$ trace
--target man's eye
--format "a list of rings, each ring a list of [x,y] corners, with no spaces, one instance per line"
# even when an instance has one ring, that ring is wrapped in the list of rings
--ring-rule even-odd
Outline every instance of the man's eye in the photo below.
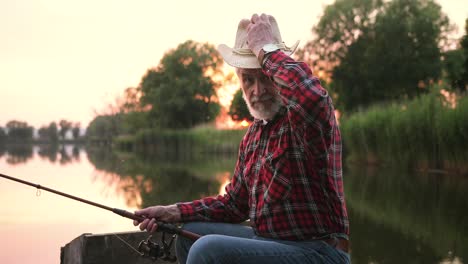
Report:
[[[261,82],[264,82],[265,83],[270,81],[269,77],[265,75],[261,77]]]
[[[252,77],[244,77],[243,79],[244,85],[251,85],[253,82],[254,81]]]

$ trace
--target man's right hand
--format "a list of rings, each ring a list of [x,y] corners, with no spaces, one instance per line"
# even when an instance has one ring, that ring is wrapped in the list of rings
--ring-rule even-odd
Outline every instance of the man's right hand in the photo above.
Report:
[[[147,218],[141,222],[134,220],[133,224],[138,227],[138,224],[141,231],[146,230],[151,233],[154,233],[158,227],[156,223],[157,221],[170,222],[179,222],[181,219],[181,215],[180,211],[176,205],[170,205],[166,206],[153,206],[149,207],[139,210],[135,211],[135,215],[141,216]]]
[[[272,26],[270,22],[270,15],[262,14],[260,16],[257,14],[253,14],[250,23],[247,27],[247,42],[248,46],[258,58],[260,51],[265,44],[272,44],[276,42],[272,32]]]

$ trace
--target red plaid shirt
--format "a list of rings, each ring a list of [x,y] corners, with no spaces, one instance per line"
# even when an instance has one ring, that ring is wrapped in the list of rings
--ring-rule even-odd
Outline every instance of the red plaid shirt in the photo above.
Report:
[[[305,240],[317,238],[333,233],[339,233],[346,237],[349,233],[349,225],[343,190],[341,150],[341,136],[335,117],[331,98],[305,63],[295,61],[281,52],[274,52],[264,61],[263,72],[275,80],[275,84],[283,97],[284,105],[274,119],[265,124],[260,120],[255,120],[250,126],[240,145],[238,160],[231,182],[226,188],[226,194],[215,197],[209,197],[186,203],[179,203],[183,221],[204,221],[241,222],[249,218],[256,233],[261,236],[289,240]]]

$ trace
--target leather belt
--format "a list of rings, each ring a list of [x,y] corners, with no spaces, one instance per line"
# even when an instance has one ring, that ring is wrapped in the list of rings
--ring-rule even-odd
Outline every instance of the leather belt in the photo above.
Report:
[[[349,241],[343,238],[330,238],[328,239],[323,239],[324,242],[335,248],[343,251],[347,253],[349,253]]]

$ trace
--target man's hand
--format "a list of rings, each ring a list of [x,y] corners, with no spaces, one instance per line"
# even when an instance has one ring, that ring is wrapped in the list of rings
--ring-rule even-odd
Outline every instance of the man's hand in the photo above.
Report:
[[[170,222],[179,222],[181,219],[181,215],[180,211],[176,205],[170,205],[166,206],[154,206],[135,211],[135,215],[141,216],[147,218],[141,222],[134,220],[133,224],[138,227],[138,224],[141,231],[146,230],[151,233],[153,233],[157,230],[158,226],[157,227],[156,221]]]
[[[250,23],[247,27],[247,45],[258,58],[259,53],[263,46],[267,44],[276,43],[272,33],[272,30],[269,18],[271,16],[264,14],[259,15],[255,14],[251,17]]]

